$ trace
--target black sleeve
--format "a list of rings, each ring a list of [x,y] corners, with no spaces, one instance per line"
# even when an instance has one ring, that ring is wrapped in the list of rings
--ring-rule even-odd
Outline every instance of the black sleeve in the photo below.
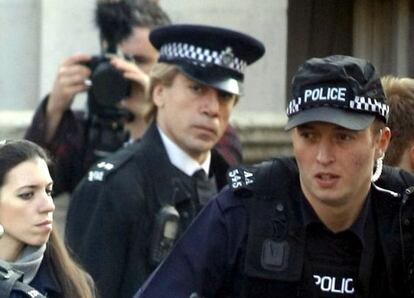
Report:
[[[102,298],[125,297],[131,297],[140,286],[139,281],[145,262],[142,246],[146,243],[142,236],[147,234],[144,230],[146,226],[140,222],[145,216],[145,210],[140,203],[143,197],[142,191],[125,176],[120,177],[115,173],[114,178],[106,181],[88,181],[86,177],[73,194],[68,211],[65,236],[68,245],[80,262],[91,275],[95,281],[99,293]]]
[[[409,187],[414,185],[414,176],[408,172],[398,167],[384,166],[382,173],[376,184],[380,187],[394,191],[398,193],[402,193]]]
[[[136,294],[134,298],[150,298],[191,297],[197,293],[201,297],[232,297],[234,279],[229,277],[234,274],[245,239],[247,231],[247,214],[241,204],[236,204],[232,207],[223,209],[222,202],[226,204],[232,200],[237,200],[228,190],[216,199],[212,199],[201,212],[180,239],[171,252]]]

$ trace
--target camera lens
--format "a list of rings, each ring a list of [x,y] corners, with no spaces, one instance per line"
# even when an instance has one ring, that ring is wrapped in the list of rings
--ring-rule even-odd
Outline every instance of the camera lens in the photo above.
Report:
[[[91,77],[92,83],[92,92],[96,101],[100,104],[104,106],[114,106],[118,102],[123,99],[129,96],[131,87],[130,81],[124,78],[122,73],[115,68],[107,61],[99,64],[94,71]]]

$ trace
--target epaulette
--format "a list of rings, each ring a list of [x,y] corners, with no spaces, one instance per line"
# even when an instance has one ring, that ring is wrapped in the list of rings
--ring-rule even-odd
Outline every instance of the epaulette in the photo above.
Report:
[[[91,168],[87,174],[87,180],[91,182],[97,181],[99,182],[103,181],[112,173],[113,173],[134,156],[135,151],[134,149],[135,145],[130,145],[125,148],[117,152],[104,160],[98,162]]]
[[[252,194],[254,190],[255,175],[257,171],[257,168],[253,167],[240,166],[236,166],[230,168],[227,173],[227,179],[229,186],[232,190],[236,194],[244,196],[248,196]]]
[[[272,167],[274,161],[268,161],[252,166],[247,166],[241,165],[230,168],[227,174],[227,179],[230,189],[236,194],[244,197],[248,197],[255,193],[261,192],[263,187],[266,183]]]
[[[227,174],[227,179],[230,189],[237,195],[245,197],[252,196],[254,193],[266,196],[272,192],[273,186],[276,180],[279,183],[288,183],[288,178],[297,174],[297,168],[295,160],[289,157],[284,157],[282,158],[277,158],[263,162],[253,166],[238,166],[230,168]]]

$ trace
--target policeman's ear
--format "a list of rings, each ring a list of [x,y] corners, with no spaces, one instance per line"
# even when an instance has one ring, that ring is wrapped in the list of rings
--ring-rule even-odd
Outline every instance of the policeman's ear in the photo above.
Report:
[[[376,158],[380,158],[386,151],[388,147],[391,137],[391,131],[388,127],[384,127],[380,129],[377,147],[377,154]]]
[[[163,84],[160,83],[153,87],[153,93],[152,95],[154,104],[159,108],[160,108],[164,107],[166,98],[166,92],[167,86],[166,86]]]

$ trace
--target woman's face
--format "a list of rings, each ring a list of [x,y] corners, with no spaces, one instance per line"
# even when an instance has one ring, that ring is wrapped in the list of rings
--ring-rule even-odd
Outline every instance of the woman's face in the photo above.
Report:
[[[5,233],[0,239],[1,246],[18,251],[25,245],[40,246],[48,241],[52,228],[53,213],[55,206],[51,196],[52,186],[53,183],[45,160],[38,158],[33,158],[19,164],[10,170],[6,176],[3,186],[0,189],[0,224],[4,226]]]

